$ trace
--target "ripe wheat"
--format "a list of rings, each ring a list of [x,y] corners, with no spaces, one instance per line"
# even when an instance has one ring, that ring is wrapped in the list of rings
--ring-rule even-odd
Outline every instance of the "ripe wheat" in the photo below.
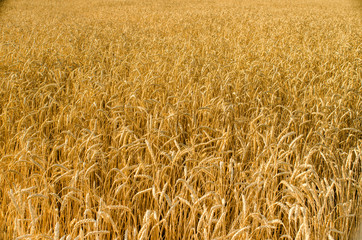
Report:
[[[296,2],[284,0],[258,1],[234,0],[208,1],[184,0],[110,0],[76,1],[8,0],[0,5],[0,239],[302,239],[351,239],[360,223],[362,179],[362,102],[361,5],[349,0],[304,0]]]

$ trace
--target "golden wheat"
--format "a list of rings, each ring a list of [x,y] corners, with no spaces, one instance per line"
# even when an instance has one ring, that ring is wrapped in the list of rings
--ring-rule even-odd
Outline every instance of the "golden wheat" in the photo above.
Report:
[[[291,239],[352,239],[360,223],[362,179],[362,101],[361,4],[346,0],[304,0],[296,2],[284,0],[261,1],[231,0],[212,1],[180,0],[108,0],[42,1],[8,0],[0,3],[0,239]]]

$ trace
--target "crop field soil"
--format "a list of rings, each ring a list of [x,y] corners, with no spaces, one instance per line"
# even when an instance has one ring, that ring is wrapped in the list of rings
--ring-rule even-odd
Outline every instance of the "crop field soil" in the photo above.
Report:
[[[6,0],[0,4],[0,239],[104,240],[109,239],[218,239],[223,240],[272,239],[329,240],[356,239],[362,207],[362,5],[357,1],[347,0],[118,0]]]

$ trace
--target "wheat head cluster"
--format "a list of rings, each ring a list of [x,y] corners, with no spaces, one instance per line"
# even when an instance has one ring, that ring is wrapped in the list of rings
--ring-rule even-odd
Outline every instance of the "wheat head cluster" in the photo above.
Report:
[[[10,0],[1,4],[0,15],[0,239],[52,239],[56,240],[111,239],[218,239],[222,240],[253,239],[308,239],[313,240],[352,239],[360,223],[362,183],[362,21],[360,5],[348,0],[254,0],[81,0],[67,1],[45,0]]]

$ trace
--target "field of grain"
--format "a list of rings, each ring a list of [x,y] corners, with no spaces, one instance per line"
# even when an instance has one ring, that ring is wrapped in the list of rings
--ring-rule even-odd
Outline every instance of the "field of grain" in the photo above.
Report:
[[[256,0],[81,0],[67,1],[45,0],[7,0],[0,5],[0,239],[97,239],[244,239],[351,239],[358,226],[362,202],[362,6],[353,0]]]

